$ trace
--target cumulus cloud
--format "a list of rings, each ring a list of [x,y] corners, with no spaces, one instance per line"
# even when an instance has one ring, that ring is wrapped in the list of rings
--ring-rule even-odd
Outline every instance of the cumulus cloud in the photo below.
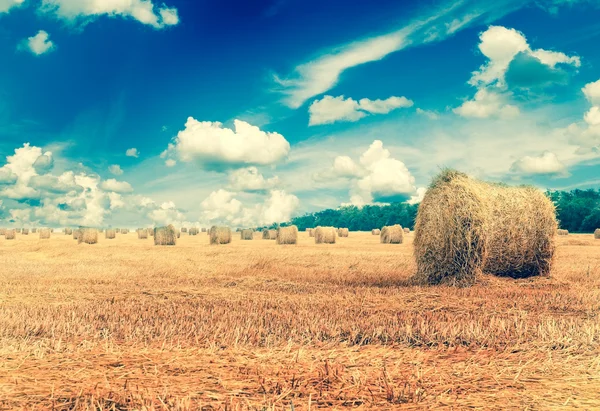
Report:
[[[573,144],[579,145],[578,154],[600,153],[600,80],[586,84],[582,89],[585,97],[593,106],[583,115],[584,124],[573,123],[563,130]]]
[[[439,118],[439,114],[433,111],[421,109],[422,108],[417,108],[416,111],[417,114],[424,116],[431,120],[438,120]]]
[[[593,105],[600,106],[600,80],[586,84],[582,89],[582,91],[589,102]]]
[[[25,0],[0,0],[0,13],[8,13],[12,8],[17,7],[23,4]]]
[[[299,200],[294,194],[289,194],[282,190],[271,190],[270,196],[260,208],[259,221],[258,219],[259,224],[265,225],[289,221],[295,211],[299,205]]]
[[[225,169],[248,165],[267,165],[276,163],[284,159],[289,154],[290,144],[280,133],[262,131],[257,127],[240,120],[234,120],[234,129],[225,128],[221,122],[201,122],[189,117],[185,125],[185,129],[179,132],[167,149],[160,157],[171,158],[175,156],[183,162],[195,162],[205,169],[221,171]]]
[[[42,0],[41,10],[45,12],[52,13],[59,18],[75,23],[85,24],[103,15],[114,17],[132,18],[141,23],[159,29],[179,24],[179,19],[177,9],[168,7],[164,5],[156,7],[152,0],[113,0],[109,1],[99,0]]]
[[[177,208],[174,202],[171,201],[163,203],[157,208],[150,211],[147,216],[152,220],[155,225],[166,225],[171,224],[178,225],[182,225],[182,222],[185,221],[185,215],[179,210]]]
[[[65,194],[74,191],[82,191],[83,188],[76,184],[72,173],[68,172],[58,177],[49,174],[43,175],[37,175],[32,177],[29,186],[46,194],[52,193],[53,194]]]
[[[43,174],[47,173],[52,169],[54,164],[54,160],[51,152],[46,152],[37,158],[33,164],[34,170],[39,174]]]
[[[460,106],[454,109],[453,112],[463,117],[480,118],[497,117],[495,118],[507,119],[514,118],[520,114],[520,110],[516,106],[506,103],[506,96],[483,88],[483,89],[478,90],[473,99],[466,101]]]
[[[19,46],[20,49],[24,49],[29,51],[33,54],[37,56],[47,53],[54,50],[55,46],[53,42],[49,39],[49,35],[45,30],[40,30],[35,36],[29,37],[21,42]]]
[[[136,149],[138,148],[130,148],[126,150],[126,156],[131,157],[139,158],[139,151]]]
[[[386,114],[395,109],[406,107],[411,107],[414,103],[410,100],[404,97],[399,97],[393,96],[383,100],[379,99],[375,100],[364,98],[359,101],[342,96],[334,97],[327,95],[320,100],[316,100],[309,106],[309,125],[313,125],[330,124],[339,121],[354,122],[359,120],[369,114]]]
[[[118,193],[129,193],[133,191],[132,186],[128,182],[122,181],[118,181],[115,179],[109,179],[102,182],[100,187],[106,191],[110,191]]]
[[[584,118],[585,122],[591,126],[596,126],[600,125],[600,107],[596,106],[594,106],[589,109],[589,111],[585,113]]]
[[[565,165],[559,161],[558,157],[553,152],[545,152],[539,156],[525,156],[514,162],[510,171],[531,175],[549,175],[565,173],[566,169]]]
[[[416,194],[412,196],[411,197],[407,202],[407,203],[412,205],[419,204],[423,200],[428,188],[423,187],[420,187],[416,189]]]
[[[119,176],[123,174],[123,171],[120,166],[115,164],[116,165],[110,165],[108,168],[109,172],[114,175]]]
[[[232,189],[237,191],[256,192],[266,191],[273,188],[279,184],[279,177],[274,177],[266,179],[263,176],[256,167],[248,167],[232,171],[229,175],[229,184]]]

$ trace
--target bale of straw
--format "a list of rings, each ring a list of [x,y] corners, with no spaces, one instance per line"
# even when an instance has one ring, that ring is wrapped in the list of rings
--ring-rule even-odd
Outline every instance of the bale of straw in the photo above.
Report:
[[[190,228],[188,232],[190,236],[191,235],[194,236],[198,234],[198,228],[197,228],[194,227]]]
[[[297,244],[298,230],[297,226],[294,225],[286,227],[279,227],[276,233],[276,244]]]
[[[394,225],[392,226],[386,226],[381,229],[380,236],[380,242],[383,244],[403,244],[403,236],[404,232],[402,227],[399,225]]]
[[[29,229],[23,228],[22,230],[22,234],[24,235],[28,235],[29,233]]]
[[[336,229],[333,227],[322,227],[318,226],[314,232],[315,244],[335,244],[336,240]]]
[[[253,240],[253,231],[249,229],[245,229],[241,231],[241,240]]]
[[[479,181],[453,170],[445,170],[433,180],[419,208],[416,221],[414,242],[418,281],[430,284],[448,283],[453,284],[473,284],[480,272],[516,278],[549,274],[554,254],[557,225],[554,205],[543,193],[532,187],[511,187]]]
[[[203,232],[207,232],[207,229],[206,228],[202,228],[201,231],[201,232],[205,233]]]
[[[6,228],[0,228],[0,236],[4,236],[7,230]]]
[[[557,235],[561,236],[565,236],[569,235],[569,231],[564,229],[557,229]]]
[[[116,231],[113,229],[106,229],[105,232],[105,239],[115,239],[116,235]]]
[[[269,240],[276,240],[277,236],[277,230],[273,230],[275,229],[271,230],[263,230],[262,235],[262,239]]]
[[[64,234],[67,235],[72,235],[73,230],[70,228],[65,228],[64,230]]]
[[[147,239],[148,237],[148,233],[146,229],[141,229],[141,228],[137,230],[138,238],[139,239]]]
[[[181,229],[181,233],[187,233],[188,231],[189,230],[185,227],[182,227]]]
[[[310,228],[306,229],[307,234],[308,232],[309,237],[314,237],[314,230],[313,228]]]
[[[49,239],[51,235],[51,233],[50,229],[46,228],[43,228],[39,230],[39,238],[42,239]]]
[[[150,227],[151,228],[147,228],[147,231],[149,236],[153,236],[154,234],[154,228]]]
[[[371,233],[372,235],[376,235],[379,236],[381,232],[381,230],[379,229],[372,229]]]
[[[154,229],[154,245],[162,245],[167,246],[172,245],[176,245],[177,236],[178,232],[173,225],[171,225],[164,227],[158,227]]]
[[[20,228],[16,228],[15,231],[15,232],[20,234],[21,233],[21,229]]]
[[[84,243],[87,244],[96,244],[98,241],[98,232],[96,229],[92,228],[80,228],[79,231],[80,232],[78,238],[78,244]]]
[[[50,228],[50,232],[53,233],[54,233],[54,228]]]
[[[38,231],[37,228],[32,228],[31,231],[32,234],[38,233],[36,232]]]
[[[210,239],[210,245],[228,244],[232,241],[232,233],[230,228],[222,226],[223,227],[212,226],[209,231]]]
[[[410,234],[410,229],[405,227],[403,230],[404,232],[404,234]]]
[[[599,228],[595,230],[594,233],[594,238],[596,239],[600,239],[600,228]]]
[[[16,237],[16,230],[14,229],[7,229],[5,232],[5,239],[8,240],[14,240]]]
[[[347,228],[339,228],[338,231],[338,236],[341,237],[348,237],[349,235],[349,229]]]
[[[73,230],[73,238],[74,240],[78,240],[81,235],[81,230],[77,229]]]

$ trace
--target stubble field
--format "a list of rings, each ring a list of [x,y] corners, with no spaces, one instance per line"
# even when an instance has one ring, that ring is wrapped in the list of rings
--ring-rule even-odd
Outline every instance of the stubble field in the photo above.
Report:
[[[415,271],[411,233],[402,245],[379,244],[378,236],[354,232],[334,245],[317,245],[303,231],[296,246],[279,246],[269,240],[241,241],[236,234],[231,245],[209,246],[207,235],[182,236],[175,247],[154,247],[152,239],[138,240],[135,232],[93,245],[77,244],[71,237],[55,232],[50,240],[40,240],[34,233],[9,242],[0,236],[0,409],[65,409],[292,410],[356,408],[389,409],[600,409],[600,241],[587,234],[559,237],[552,277],[518,280],[482,276],[476,286],[465,288],[413,286],[407,281]]]

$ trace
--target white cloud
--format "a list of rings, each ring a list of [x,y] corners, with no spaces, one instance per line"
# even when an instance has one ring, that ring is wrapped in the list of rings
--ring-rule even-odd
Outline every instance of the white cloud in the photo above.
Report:
[[[268,190],[273,188],[279,184],[279,177],[273,177],[266,180],[256,167],[248,167],[232,171],[229,175],[229,184],[232,189],[237,191],[258,192]]]
[[[538,174],[546,175],[564,173],[566,169],[565,165],[558,160],[556,154],[547,151],[540,156],[525,156],[514,162],[511,168],[511,171],[518,172],[531,175]]]
[[[35,36],[29,37],[21,42],[20,48],[25,48],[33,54],[38,56],[52,51],[55,47],[54,43],[49,39],[49,35],[45,30],[40,30]]]
[[[463,117],[479,118],[498,117],[496,118],[508,119],[516,117],[520,114],[518,107],[506,103],[506,98],[504,95],[482,88],[475,95],[473,100],[466,101],[460,106],[452,110],[455,113]]]
[[[316,100],[309,106],[309,125],[331,124],[337,121],[355,122],[369,114],[386,114],[395,109],[412,106],[414,102],[404,97],[397,97],[393,96],[384,100],[372,100],[364,98],[359,101],[342,96],[334,97],[327,95],[320,100]]]
[[[8,13],[12,8],[17,7],[23,4],[25,0],[0,0],[0,13]]]
[[[596,81],[586,84],[582,89],[582,91],[589,102],[593,105],[600,106],[600,79]]]
[[[115,164],[108,167],[109,172],[114,175],[119,176],[123,174],[123,171],[120,166]]]
[[[155,225],[159,226],[163,226],[173,224],[176,226],[182,226],[185,220],[185,216],[182,212],[178,210],[175,204],[171,201],[163,203],[157,208],[150,211],[147,216],[152,220]]]
[[[410,100],[403,96],[401,97],[392,96],[384,100],[379,99],[375,100],[371,100],[367,98],[364,98],[359,101],[360,109],[368,112],[372,114],[387,114],[391,111],[399,108],[403,108],[412,107],[414,103]]]
[[[427,187],[420,187],[416,189],[416,194],[412,196],[411,197],[407,202],[407,203],[412,205],[417,204],[419,204],[423,199],[427,191]]]
[[[139,158],[139,151],[136,149],[138,148],[130,148],[126,150],[126,156],[131,157]]]
[[[591,126],[596,126],[600,125],[600,107],[596,106],[592,106],[589,110],[584,116],[584,118],[585,122]]]
[[[243,207],[242,202],[234,198],[235,193],[222,189],[212,192],[201,204],[203,211],[203,219],[210,221],[234,221],[242,211]]]
[[[600,107],[597,105],[600,104],[600,79],[599,81],[588,83],[581,89],[586,98],[593,106],[585,113],[583,118],[586,123],[581,125],[576,123],[570,125],[561,131],[570,139],[571,143],[579,145],[577,153],[581,155],[587,155],[591,153],[600,153]]]
[[[107,194],[110,201],[110,209],[113,210],[123,208],[125,207],[125,203],[121,194],[114,192],[109,192]]]
[[[258,221],[259,225],[265,225],[273,223],[279,223],[289,221],[295,211],[299,205],[299,200],[294,194],[288,194],[282,190],[272,190],[269,198],[268,198],[262,206],[260,210],[260,217]]]
[[[290,144],[281,134],[274,132],[266,132],[241,120],[234,120],[234,129],[225,128],[221,122],[201,122],[189,117],[185,125],[185,129],[179,132],[167,149],[161,156],[162,158],[176,155],[182,162],[189,162],[194,161],[204,168],[218,170],[244,165],[267,165],[276,163],[284,159],[289,154]]]
[[[103,181],[100,187],[106,191],[110,191],[118,193],[128,193],[133,191],[132,186],[128,182],[122,181],[118,181],[115,179],[109,179],[104,181]]]
[[[335,158],[333,166],[333,172],[335,176],[342,177],[360,177],[364,175],[364,172],[359,165],[354,162],[349,156],[339,156]]]
[[[132,18],[143,24],[148,25],[158,29],[178,24],[179,20],[177,9],[168,7],[164,5],[158,7],[150,0],[42,0],[41,10],[47,12],[53,13],[58,17],[76,23],[87,23],[102,15],[113,17],[118,16],[126,18]]]
[[[165,161],[165,165],[168,167],[173,167],[177,164],[176,160],[172,159],[168,159]]]
[[[417,114],[424,116],[431,120],[438,120],[439,118],[439,114],[433,111],[421,109],[422,108],[417,108],[416,111]]]

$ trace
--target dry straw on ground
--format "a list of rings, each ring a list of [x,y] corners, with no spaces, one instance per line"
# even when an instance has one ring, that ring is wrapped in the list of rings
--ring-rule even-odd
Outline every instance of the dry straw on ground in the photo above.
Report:
[[[93,228],[79,228],[80,234],[78,238],[78,244],[84,243],[87,244],[97,244],[98,242],[98,230]]]
[[[247,229],[245,229],[240,232],[241,240],[253,240],[253,230]]]
[[[322,227],[318,226],[315,230],[314,236],[315,240],[315,244],[335,244],[337,235],[335,227]]]
[[[385,244],[402,244],[403,242],[404,233],[403,229],[400,225],[396,224],[397,225],[387,226],[383,227],[380,233],[380,243]]]
[[[293,225],[286,227],[281,227],[277,230],[276,243],[279,244],[297,244],[298,236],[298,230],[297,226]]]
[[[39,238],[42,239],[50,239],[51,235],[51,233],[50,229],[46,228],[43,228],[39,230]]]
[[[147,239],[148,237],[148,233],[146,229],[143,229],[141,228],[137,230],[138,238],[139,239]]]
[[[594,238],[596,239],[600,239],[600,228],[599,228],[595,230],[594,233]]]
[[[14,240],[16,237],[16,231],[13,229],[7,229],[4,235],[6,240]]]
[[[371,232],[372,235],[376,235],[379,236],[381,232],[381,230],[379,229],[373,229]]]
[[[177,231],[172,224],[165,227],[158,227],[154,229],[154,245],[160,245],[167,246],[176,245],[177,235]]]
[[[116,237],[116,233],[114,229],[106,229],[105,232],[105,239],[115,239]]]
[[[232,239],[232,235],[230,227],[223,227],[213,226],[210,230],[210,245],[229,244]]]
[[[341,237],[348,237],[349,235],[349,229],[347,228],[339,228],[338,231],[338,236]]]
[[[564,229],[559,229],[556,231],[557,235],[561,236],[565,236],[569,235],[569,231]]]
[[[554,237],[557,231],[557,225],[554,205],[542,192],[532,187],[510,187],[478,181],[456,171],[446,170],[434,179],[419,207],[415,228],[415,255],[418,269],[416,277],[418,281],[430,284],[446,283],[455,284],[473,284],[481,272],[517,278],[549,274],[555,249]]]

